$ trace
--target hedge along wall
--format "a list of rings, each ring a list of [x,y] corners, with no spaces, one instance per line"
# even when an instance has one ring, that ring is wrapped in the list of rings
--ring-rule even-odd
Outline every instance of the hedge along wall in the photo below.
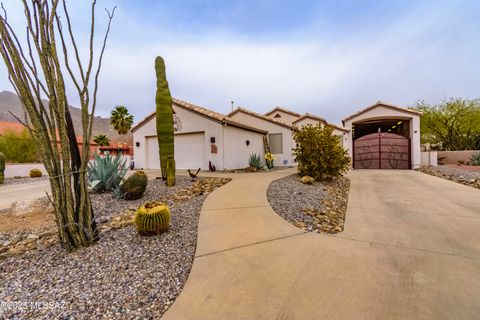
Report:
[[[480,150],[466,150],[462,151],[438,151],[438,163],[441,164],[458,164],[458,161],[463,161],[466,163],[469,161],[473,154],[480,152]]]

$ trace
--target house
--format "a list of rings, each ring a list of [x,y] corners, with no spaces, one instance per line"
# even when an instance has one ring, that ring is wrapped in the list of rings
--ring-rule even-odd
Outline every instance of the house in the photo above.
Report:
[[[259,154],[263,157],[264,151],[263,138],[268,132],[264,129],[257,128],[234,120],[224,115],[178,99],[173,99],[174,123],[174,136],[176,168],[181,169],[195,169],[200,168],[207,171],[211,162],[219,170],[235,169],[248,167],[249,154]],[[156,116],[154,112],[132,128],[134,139],[134,160],[136,168],[153,169],[160,168],[158,143],[156,129]]]
[[[270,151],[276,158],[273,165],[277,166],[290,166],[294,165],[292,150],[294,148],[293,131],[297,129],[294,125],[279,119],[274,116],[271,117],[257,113],[247,109],[239,107],[227,115],[232,119],[247,124],[252,127],[261,128],[268,132],[268,142],[270,149]]]
[[[342,122],[345,129],[349,130],[348,138],[345,146],[348,150],[353,162],[353,168],[358,169],[414,169],[419,167],[421,162],[420,127],[420,112],[404,108],[380,101],[359,111],[343,119]]]
[[[177,169],[208,169],[211,162],[218,170],[224,170],[244,168],[248,166],[248,159],[251,154],[259,154],[263,159],[265,151],[264,140],[268,143],[271,152],[276,158],[274,166],[295,166],[292,150],[295,146],[293,136],[295,131],[307,125],[319,125],[331,127],[343,147],[347,149],[353,161],[353,168],[402,169],[417,168],[420,163],[420,113],[390,104],[380,102],[361,110],[343,120],[343,127],[328,123],[324,118],[308,113],[302,115],[279,106],[266,113],[262,114],[240,107],[225,115],[207,109],[178,99],[173,99],[175,135],[175,157]],[[134,159],[136,168],[155,169],[160,168],[156,130],[156,120],[154,112],[139,123],[132,129],[134,140]]]

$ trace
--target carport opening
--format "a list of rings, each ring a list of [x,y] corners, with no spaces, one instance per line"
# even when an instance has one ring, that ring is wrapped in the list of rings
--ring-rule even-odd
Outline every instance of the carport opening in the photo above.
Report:
[[[352,135],[354,141],[359,138],[366,135],[379,132],[386,133],[393,133],[401,135],[407,138],[410,138],[410,129],[409,120],[401,119],[375,119],[356,123],[352,124]]]

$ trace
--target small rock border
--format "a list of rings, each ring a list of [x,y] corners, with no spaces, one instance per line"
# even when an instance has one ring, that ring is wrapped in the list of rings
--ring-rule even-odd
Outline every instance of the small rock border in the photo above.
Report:
[[[421,166],[417,171],[434,176],[449,180],[472,187],[480,189],[480,172],[467,170],[450,166],[439,166],[435,167],[431,166]]]
[[[268,200],[274,211],[284,219],[297,227],[309,232],[313,232],[335,234],[343,231],[348,199],[350,181],[347,177],[336,178],[331,181],[320,182],[316,181],[311,184],[305,184],[301,182],[301,177],[295,174],[272,182],[269,187],[267,193]]]

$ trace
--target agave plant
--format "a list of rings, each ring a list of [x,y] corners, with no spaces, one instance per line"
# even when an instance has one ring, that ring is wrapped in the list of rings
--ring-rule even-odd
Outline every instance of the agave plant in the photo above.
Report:
[[[472,155],[470,159],[470,165],[476,166],[480,166],[480,152],[479,152],[472,154]]]
[[[111,156],[108,152],[103,157],[97,154],[95,154],[94,162],[89,162],[88,173],[89,184],[93,191],[99,193],[116,190],[121,183],[127,171],[126,158],[122,161],[122,155]]]
[[[256,170],[260,170],[262,167],[262,161],[260,155],[256,154],[251,154],[249,158],[249,166],[256,169]]]

